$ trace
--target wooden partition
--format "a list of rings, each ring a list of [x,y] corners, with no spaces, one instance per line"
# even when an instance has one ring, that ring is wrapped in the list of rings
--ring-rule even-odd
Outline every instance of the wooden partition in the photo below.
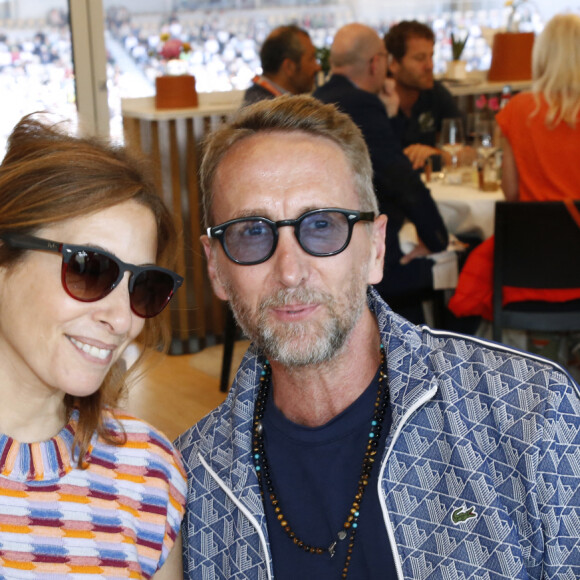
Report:
[[[176,354],[195,352],[220,340],[223,332],[225,316],[224,304],[214,296],[209,283],[203,251],[199,240],[202,230],[198,181],[198,166],[203,138],[211,131],[227,120],[237,109],[241,100],[241,92],[206,95],[201,94],[198,108],[190,109],[155,110],[154,97],[123,100],[122,107],[125,142],[127,146],[145,154],[151,159],[159,189],[166,203],[173,213],[180,233],[179,238],[180,242],[175,249],[178,264],[177,270],[186,279],[171,304],[171,319],[173,338],[171,353]]]

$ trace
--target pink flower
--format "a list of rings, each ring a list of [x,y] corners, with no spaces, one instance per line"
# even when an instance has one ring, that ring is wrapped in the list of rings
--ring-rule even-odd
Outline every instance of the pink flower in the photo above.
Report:
[[[476,108],[481,110],[485,108],[487,104],[487,100],[485,96],[485,95],[482,94],[475,102]]]
[[[498,97],[491,97],[488,102],[488,106],[491,111],[497,112],[499,109],[499,101]]]
[[[182,42],[177,39],[168,39],[164,44],[160,51],[160,55],[166,60],[177,59],[179,58],[182,50]]]

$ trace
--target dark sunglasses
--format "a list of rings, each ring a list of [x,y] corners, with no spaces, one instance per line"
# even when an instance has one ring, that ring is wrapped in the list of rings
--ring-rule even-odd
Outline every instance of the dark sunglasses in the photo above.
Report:
[[[126,271],[130,271],[129,285],[130,305],[133,312],[139,317],[150,318],[160,313],[168,303],[174,293],[183,284],[183,278],[170,270],[155,266],[139,266],[126,263],[110,253],[87,246],[66,244],[48,240],[29,235],[13,234],[6,234],[1,238],[9,247],[31,250],[49,251],[62,254],[61,282],[68,295],[77,300],[84,302],[98,301],[108,295],[121,281]]]
[[[374,212],[364,212],[334,208],[324,208],[306,212],[296,219],[273,221],[263,217],[248,217],[235,219],[207,229],[207,237],[219,240],[228,258],[241,265],[254,265],[267,261],[273,254],[277,245],[280,227],[292,226],[297,240],[302,249],[309,254],[318,257],[333,256],[345,250],[350,241],[354,225],[360,221],[374,221],[375,217]]]

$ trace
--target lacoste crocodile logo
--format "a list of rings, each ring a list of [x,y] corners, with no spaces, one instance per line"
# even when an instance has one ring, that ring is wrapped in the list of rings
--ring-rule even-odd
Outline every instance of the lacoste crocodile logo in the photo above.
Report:
[[[464,522],[472,518],[477,517],[477,512],[473,506],[468,509],[464,507],[455,510],[452,514],[452,522],[456,525]]]

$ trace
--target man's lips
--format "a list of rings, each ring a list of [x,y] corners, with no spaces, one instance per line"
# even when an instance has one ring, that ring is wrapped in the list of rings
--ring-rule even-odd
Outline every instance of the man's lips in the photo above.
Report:
[[[318,304],[290,304],[292,305],[287,305],[276,307],[272,309],[276,317],[281,320],[287,320],[292,321],[304,319],[309,316],[318,308]]]

